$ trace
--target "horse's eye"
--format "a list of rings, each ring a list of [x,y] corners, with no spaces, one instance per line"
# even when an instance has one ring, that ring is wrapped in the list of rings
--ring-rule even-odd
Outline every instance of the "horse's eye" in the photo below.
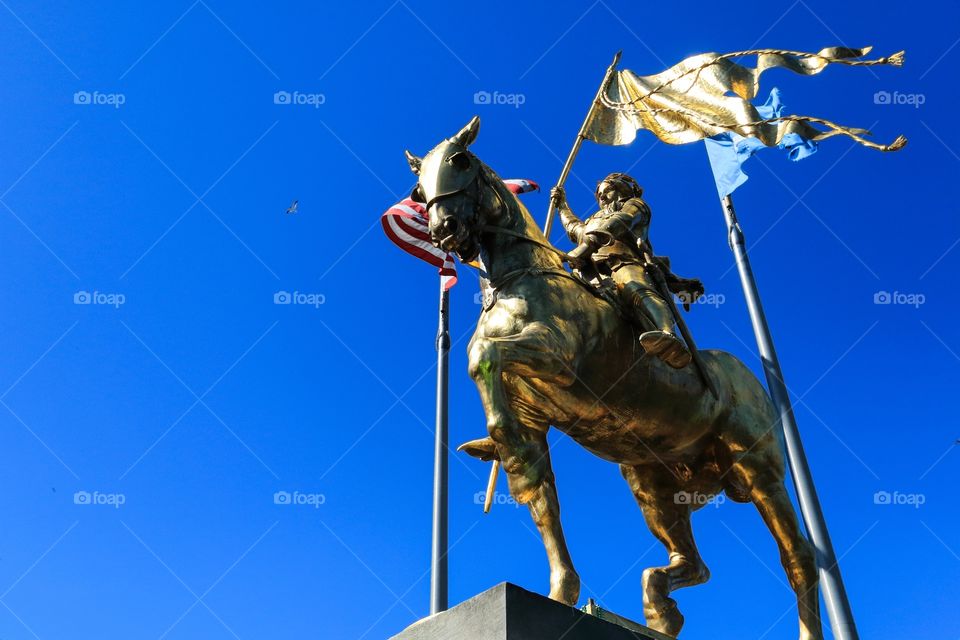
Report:
[[[455,168],[460,171],[465,171],[469,169],[471,165],[469,155],[465,152],[460,151],[446,158],[446,162]]]
[[[422,191],[421,187],[418,183],[414,188],[411,194],[411,199],[415,202],[421,203],[425,203],[426,201]]]

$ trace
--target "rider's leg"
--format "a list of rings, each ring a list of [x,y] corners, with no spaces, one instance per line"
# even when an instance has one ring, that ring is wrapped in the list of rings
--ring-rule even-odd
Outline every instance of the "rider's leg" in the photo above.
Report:
[[[644,286],[632,287],[631,294],[633,298],[634,308],[645,316],[657,330],[673,334],[674,323],[671,311],[661,297],[654,291]]]
[[[660,296],[645,269],[638,265],[623,265],[614,271],[612,276],[618,287],[624,306],[631,314],[634,322],[648,330],[640,336],[640,341],[646,352],[661,359],[674,368],[682,368],[690,362],[691,357],[685,345],[674,335],[674,321],[671,310],[666,301]]]

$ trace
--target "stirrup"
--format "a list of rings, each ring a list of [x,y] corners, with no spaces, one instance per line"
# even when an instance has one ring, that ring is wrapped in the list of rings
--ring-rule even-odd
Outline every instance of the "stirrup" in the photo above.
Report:
[[[692,356],[682,341],[671,333],[659,330],[646,332],[640,335],[639,341],[647,353],[660,359],[673,368],[680,369],[685,367],[691,362]]]

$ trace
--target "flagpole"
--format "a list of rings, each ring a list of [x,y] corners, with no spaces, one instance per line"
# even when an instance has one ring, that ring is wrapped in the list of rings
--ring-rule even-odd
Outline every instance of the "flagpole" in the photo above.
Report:
[[[731,195],[721,198],[727,227],[729,244],[734,254],[770,393],[781,420],[786,448],[786,453],[793,478],[800,509],[807,532],[816,550],[822,592],[835,640],[855,640],[859,638],[837,560],[801,440],[788,392],[761,302],[758,289],[747,253],[745,238],[736,215]]]
[[[564,185],[576,156],[586,136],[586,132],[591,120],[591,117],[596,106],[600,101],[621,57],[622,51],[618,51],[615,55],[611,64],[606,71],[604,78],[581,126],[571,150],[564,164],[556,185],[560,188]],[[551,197],[547,216],[544,227],[544,234],[549,242],[557,202],[556,204]]]
[[[437,366],[437,384],[433,508],[431,563],[431,582],[430,611],[431,615],[447,610],[448,605],[448,567],[447,562],[448,536],[448,368],[450,344],[449,327],[449,290],[444,287],[444,278],[440,277],[439,319],[436,346],[438,355]]]

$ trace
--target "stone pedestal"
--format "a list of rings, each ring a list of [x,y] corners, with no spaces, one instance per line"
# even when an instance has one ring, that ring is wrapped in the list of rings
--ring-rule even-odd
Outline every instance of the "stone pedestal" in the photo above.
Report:
[[[669,637],[617,616],[609,616],[620,621],[620,625],[603,619],[605,612],[595,609],[599,615],[592,615],[530,592],[510,583],[502,583],[446,611],[416,622],[390,640],[556,640],[561,637],[565,640],[673,640]]]

